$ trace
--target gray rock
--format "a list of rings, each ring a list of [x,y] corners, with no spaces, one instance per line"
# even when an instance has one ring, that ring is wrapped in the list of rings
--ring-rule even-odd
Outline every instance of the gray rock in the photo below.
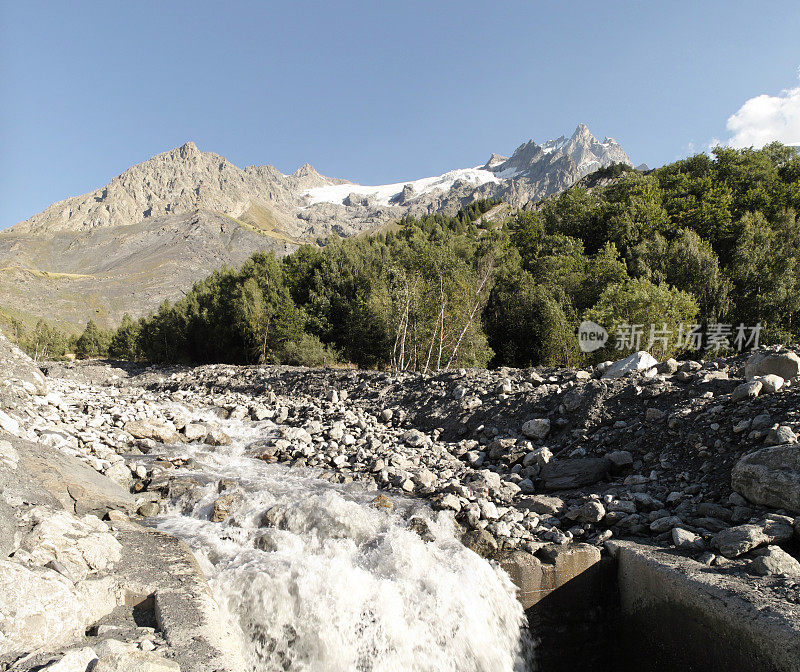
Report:
[[[679,549],[684,550],[703,550],[705,546],[702,538],[691,532],[679,527],[672,528],[672,537],[674,545]]]
[[[208,432],[208,428],[204,425],[197,423],[189,423],[184,426],[183,431],[186,440],[191,442],[204,440]]]
[[[761,381],[757,380],[753,380],[741,384],[734,389],[731,397],[734,402],[738,401],[750,399],[757,397],[761,391],[763,385]]]
[[[141,651],[131,651],[110,654],[99,659],[93,668],[91,672],[180,672],[180,665],[174,661],[168,660],[157,654]]]
[[[790,380],[800,376],[800,357],[794,353],[788,351],[772,353],[760,351],[750,356],[745,368],[745,377],[749,380],[759,376],[763,376],[769,374],[774,374],[786,380]]]
[[[50,650],[84,636],[87,623],[93,612],[82,595],[76,591],[71,581],[51,569],[30,569],[16,562],[0,560],[0,609],[2,629],[2,639],[0,643],[0,663],[7,662],[27,653],[41,649]],[[109,612],[117,605],[115,601],[108,605]]]
[[[754,552],[758,555],[749,565],[748,569],[753,573],[762,576],[767,576],[780,575],[794,577],[800,577],[800,563],[793,557],[777,546],[769,546],[764,549]]]
[[[732,488],[752,503],[784,509],[800,514],[800,448],[795,445],[782,445],[762,449],[746,455],[739,460],[732,471]]]
[[[734,558],[744,554],[762,545],[786,541],[791,538],[793,531],[792,526],[782,521],[766,520],[759,524],[746,524],[724,530],[717,534],[715,541],[722,555],[728,558]]]
[[[90,667],[91,663],[97,659],[98,655],[92,647],[85,647],[80,649],[75,649],[66,653],[60,660],[43,668],[43,672],[86,672]]]
[[[125,424],[124,429],[135,438],[144,439],[151,439],[163,443],[170,444],[182,442],[182,437],[174,428],[170,426],[164,421],[153,419],[132,421]]]
[[[603,504],[596,500],[590,500],[584,504],[569,511],[566,515],[566,517],[579,523],[597,523],[603,520],[606,513]]]
[[[404,433],[403,440],[406,444],[412,447],[421,447],[425,445],[429,442],[429,438],[422,432],[416,429],[411,429]]]
[[[146,517],[153,517],[158,515],[160,511],[160,507],[158,503],[149,502],[140,506],[137,511],[141,516]]]
[[[773,374],[767,374],[767,375],[756,378],[754,380],[762,383],[762,393],[767,394],[772,394],[780,390],[785,385],[785,380],[780,376]]]
[[[541,476],[545,490],[562,490],[575,488],[596,483],[607,476],[609,469],[609,462],[602,458],[578,458],[549,462],[541,471]]]
[[[770,429],[766,436],[765,443],[766,445],[771,446],[789,444],[793,444],[797,442],[797,436],[789,426],[785,425],[781,425],[776,428]]]
[[[542,439],[548,435],[550,431],[550,420],[546,418],[536,418],[527,421],[522,426],[522,433],[529,438]]]
[[[486,558],[491,558],[498,549],[497,541],[491,533],[484,529],[477,529],[466,532],[461,539],[463,545],[479,555]]]

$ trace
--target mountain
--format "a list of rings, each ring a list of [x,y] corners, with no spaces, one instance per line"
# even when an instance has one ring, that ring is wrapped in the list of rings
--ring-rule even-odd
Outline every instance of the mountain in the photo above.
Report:
[[[478,198],[501,198],[513,208],[563,190],[592,171],[615,162],[632,163],[620,145],[609,137],[600,143],[582,123],[569,138],[562,137],[539,145],[531,140],[517,148],[509,158],[494,153],[484,165],[450,171],[442,175],[386,185],[367,186],[321,175],[308,163],[289,176],[269,165],[238,168],[218,154],[202,152],[191,142],[132,167],[98,190],[55,203],[27,220],[0,232],[0,310],[7,315],[31,319],[38,315],[77,327],[90,318],[109,326],[117,323],[125,311],[137,316],[157,307],[164,299],[176,299],[191,284],[222,265],[239,265],[256,250],[270,250],[283,255],[305,242],[314,243],[334,232],[345,236],[367,231],[410,214],[416,216],[443,211],[452,214]]]

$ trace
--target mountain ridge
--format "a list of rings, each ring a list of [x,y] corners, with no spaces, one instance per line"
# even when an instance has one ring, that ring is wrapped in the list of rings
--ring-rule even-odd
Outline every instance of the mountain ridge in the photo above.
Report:
[[[152,310],[165,299],[175,299],[193,283],[223,265],[237,266],[258,249],[285,255],[304,243],[318,243],[331,234],[346,236],[362,234],[410,216],[441,212],[451,215],[477,199],[500,198],[512,209],[564,190],[596,169],[620,161],[633,165],[620,145],[608,137],[602,143],[581,123],[572,135],[538,144],[531,140],[522,144],[508,157],[494,153],[486,164],[394,184],[368,186],[322,175],[308,162],[287,176],[270,164],[237,167],[220,154],[202,151],[191,141],[135,165],[111,179],[104,187],[59,201],[35,215],[0,232],[0,307],[27,315],[54,316],[77,326],[90,317],[109,327],[120,320],[124,311],[136,315]]]

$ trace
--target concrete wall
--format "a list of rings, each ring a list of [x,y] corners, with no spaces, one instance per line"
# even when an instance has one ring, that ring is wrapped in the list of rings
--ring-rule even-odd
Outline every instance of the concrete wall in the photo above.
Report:
[[[613,546],[618,562],[617,572],[621,610],[619,664],[615,669],[642,672],[691,671],[758,672],[800,672],[800,606],[777,599],[766,591],[760,591],[745,580],[725,575],[672,552],[620,541]]]
[[[536,668],[537,672],[690,672],[800,672],[800,605],[793,605],[757,588],[757,583],[724,574],[671,551],[629,542],[608,543],[611,554],[600,557],[599,549],[585,545],[544,547],[535,555],[516,551],[499,560],[519,588],[533,636],[538,640]]]

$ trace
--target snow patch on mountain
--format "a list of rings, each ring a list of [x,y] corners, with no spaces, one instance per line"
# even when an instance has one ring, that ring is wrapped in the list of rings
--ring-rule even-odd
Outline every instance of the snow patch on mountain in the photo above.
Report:
[[[412,201],[435,190],[448,191],[459,181],[475,186],[490,183],[498,183],[506,176],[493,173],[480,166],[472,168],[451,170],[442,175],[423,178],[411,181],[382,185],[369,186],[351,183],[318,187],[309,189],[303,192],[309,206],[319,203],[329,203],[342,204],[352,194],[375,200],[375,204],[387,206],[401,194],[406,186],[410,185],[413,189]]]

